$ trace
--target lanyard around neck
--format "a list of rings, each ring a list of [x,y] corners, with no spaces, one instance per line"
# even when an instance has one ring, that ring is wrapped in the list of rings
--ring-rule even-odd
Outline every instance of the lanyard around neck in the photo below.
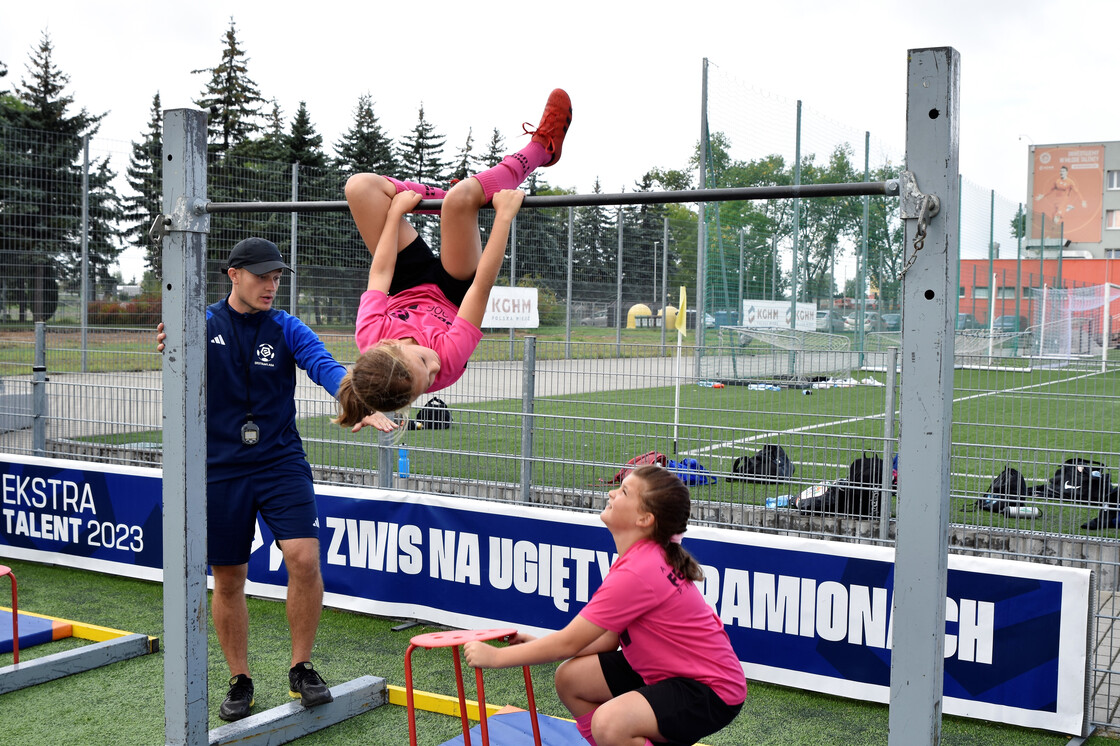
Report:
[[[245,382],[245,393],[247,413],[247,419],[251,420],[253,415],[252,411],[251,390],[251,359],[256,350],[263,319],[257,323],[252,345],[246,354],[242,355],[240,337],[235,326],[234,313],[227,300],[225,306],[231,326],[231,341],[236,345],[235,357],[243,362]]]

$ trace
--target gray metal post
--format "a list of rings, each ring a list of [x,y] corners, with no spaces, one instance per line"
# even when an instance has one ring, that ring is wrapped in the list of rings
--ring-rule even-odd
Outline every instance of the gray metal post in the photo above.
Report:
[[[624,230],[624,214],[621,205],[618,209],[617,231],[618,235],[617,254],[616,303],[615,323],[616,333],[616,355],[621,358],[622,309],[622,295],[621,291],[623,274],[623,252]]]
[[[567,300],[565,316],[565,359],[572,359],[571,332],[573,289],[574,247],[574,207],[568,207],[567,254],[567,283],[566,292]]]
[[[739,236],[739,257],[738,280],[738,301],[736,309],[736,318],[735,323],[741,325],[742,321],[739,317],[742,315],[743,299],[744,292],[743,287],[744,259],[744,229],[740,227]]]
[[[46,429],[48,414],[48,399],[46,387],[47,380],[46,351],[46,322],[34,322],[35,342],[32,384],[32,405],[33,409],[32,430],[32,443],[33,455],[41,457],[46,457]]]
[[[793,202],[793,217],[792,236],[793,244],[791,278],[791,329],[796,329],[796,308],[798,297],[799,229],[800,225],[800,197],[794,197]],[[801,151],[801,135],[802,103],[799,99],[796,104],[795,160],[794,167],[794,185],[798,186],[801,182],[801,169],[800,165]]]
[[[705,327],[703,316],[706,300],[707,235],[706,226],[706,204],[698,203],[697,262],[695,302],[697,322],[696,326],[694,359],[696,379],[702,377],[702,357]],[[707,187],[706,173],[708,140],[708,120],[707,115],[708,93],[708,59],[704,57],[702,65],[702,92],[700,145],[698,155],[698,177],[699,188],[703,189]],[[685,322],[687,325],[687,316],[686,309],[682,308],[677,312],[685,314]]]
[[[902,380],[900,416],[899,489],[893,605],[894,613],[888,743],[893,746],[940,743],[944,664],[944,647],[950,474],[950,440],[952,417],[954,320],[958,286],[957,205],[959,126],[959,54],[950,47],[909,50],[907,80],[908,99],[905,164],[915,176],[920,193],[939,197],[940,214],[920,227],[922,209],[907,205],[906,187],[903,194],[905,238],[903,287]]]
[[[859,260],[856,267],[861,270],[867,266],[867,261],[869,230],[869,196],[864,196],[863,201],[863,221],[861,233],[861,242]],[[864,182],[870,181],[869,157],[870,141],[870,132],[865,130],[865,157]],[[865,346],[863,336],[863,320],[859,318],[859,364],[862,369],[864,362],[864,350]],[[866,295],[863,285],[863,274],[860,270],[857,284],[860,289],[860,298]],[[879,314],[883,313],[881,292]]]
[[[206,490],[205,297],[205,236],[209,229],[209,214],[195,212],[196,204],[205,204],[207,141],[206,115],[198,110],[176,109],[164,113],[163,154],[163,214],[170,218],[169,232],[163,239],[163,316],[167,337],[162,362],[163,407],[164,661],[165,743],[189,746],[208,743],[206,567]]]
[[[378,432],[377,467],[377,486],[384,489],[393,489],[393,438],[390,433]]]
[[[792,233],[793,243],[791,279],[791,330],[796,330],[798,292],[799,229],[800,223],[800,197],[793,199],[793,229]],[[802,119],[802,101],[798,100],[796,104],[796,123],[795,146],[794,181],[795,186],[801,184],[801,169],[800,165],[801,151]],[[796,378],[796,350],[790,348],[788,356],[789,363],[788,374],[791,379]]]
[[[889,537],[889,527],[891,515],[891,468],[894,451],[894,415],[896,404],[895,394],[897,382],[897,369],[899,348],[893,346],[888,349],[885,373],[884,427],[883,432],[884,441],[883,452],[883,460],[884,466],[882,483],[879,539],[886,541]]]
[[[522,415],[520,469],[521,502],[527,503],[531,502],[532,471],[535,392],[535,370],[536,336],[530,335],[524,338],[523,378],[522,389]]]
[[[81,222],[81,274],[80,297],[81,357],[81,369],[83,373],[88,371],[88,320],[89,288],[89,248],[88,244],[89,234],[89,138],[87,134],[82,137],[83,147]]]
[[[665,310],[667,304],[668,294],[668,252],[669,230],[669,220],[666,216],[663,220],[662,263],[662,282],[661,305],[661,346],[665,347],[667,334],[666,323],[667,320]]]
[[[778,249],[777,245],[778,241],[778,237],[776,233],[771,236],[771,267],[772,271],[770,300],[776,300],[776,286],[778,274]]]
[[[511,224],[509,241],[510,247],[510,288],[516,287],[516,271],[518,235],[518,222],[515,214]],[[509,360],[515,359],[515,331],[513,327],[509,328]]]
[[[291,216],[290,227],[290,265],[294,271],[288,274],[287,279],[290,284],[289,291],[290,295],[289,306],[289,312],[293,315],[298,315],[298,259],[298,236],[297,232],[298,224],[297,215],[294,211]],[[291,164],[291,200],[294,202],[298,201],[299,189],[299,162]]]
[[[1022,300],[1022,241],[1025,224],[1025,216],[1023,213],[1023,204],[1019,202],[1019,212],[1020,220],[1016,231],[1017,235],[1016,256],[1016,300],[1015,313],[1017,318],[1022,316],[1021,304]],[[1028,327],[1032,321],[1028,318]]]
[[[993,188],[990,192],[989,237],[988,246],[988,270],[987,275],[989,282],[989,297],[990,317],[994,318],[996,309],[995,305],[997,297],[995,284],[993,280],[994,274],[995,245],[994,234],[994,219],[995,191]]]

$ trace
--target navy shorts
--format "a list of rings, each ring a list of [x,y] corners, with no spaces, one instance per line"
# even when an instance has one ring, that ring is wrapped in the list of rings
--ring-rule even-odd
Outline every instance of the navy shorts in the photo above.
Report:
[[[311,469],[303,459],[273,466],[266,470],[247,476],[209,482],[207,507],[208,559],[210,565],[240,565],[248,562],[256,526],[256,517],[259,512],[276,540],[303,538],[318,538],[318,514]]]
[[[461,306],[463,299],[474,279],[459,280],[451,276],[423,239],[418,236],[415,240],[398,253],[395,267],[388,294],[390,296],[410,288],[426,283],[436,284],[450,303],[457,307]]]
[[[659,730],[670,746],[690,746],[702,738],[720,730],[733,721],[743,704],[728,705],[708,686],[695,680],[679,677],[670,678],[648,686],[639,674],[633,670],[621,650],[598,654],[602,672],[612,695],[616,697],[635,690],[648,701],[655,715]]]

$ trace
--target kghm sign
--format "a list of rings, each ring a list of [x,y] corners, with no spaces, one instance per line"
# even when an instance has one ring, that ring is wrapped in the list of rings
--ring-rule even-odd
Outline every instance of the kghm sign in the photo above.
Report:
[[[539,328],[538,293],[536,288],[512,287],[503,287],[499,286],[492,289],[481,326],[485,328]]]

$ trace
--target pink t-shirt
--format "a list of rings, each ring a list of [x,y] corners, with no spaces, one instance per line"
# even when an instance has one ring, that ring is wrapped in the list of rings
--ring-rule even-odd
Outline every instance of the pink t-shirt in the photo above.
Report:
[[[635,543],[613,564],[603,582],[579,615],[592,623],[619,635],[625,658],[648,685],[673,677],[684,677],[706,684],[728,705],[743,703],[746,693],[745,676],[721,620],[706,603],[692,581],[678,577],[668,563],[660,546],[648,539]]]
[[[435,351],[440,361],[440,369],[429,391],[436,391],[450,386],[462,376],[468,360],[482,338],[482,330],[457,316],[458,308],[448,301],[435,284],[427,283],[400,292],[390,297],[378,290],[367,291],[362,294],[356,321],[355,341],[360,352],[364,352],[382,339],[397,339],[412,338],[418,343]]]

